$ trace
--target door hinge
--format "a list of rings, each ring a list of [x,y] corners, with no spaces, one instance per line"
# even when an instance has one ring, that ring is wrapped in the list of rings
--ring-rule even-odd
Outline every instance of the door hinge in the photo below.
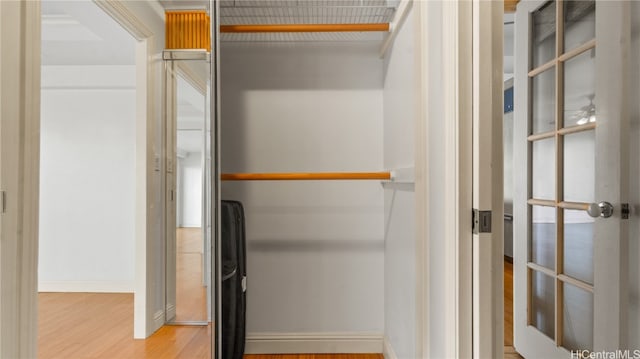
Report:
[[[481,211],[474,208],[472,212],[472,230],[474,234],[485,233],[491,233],[492,211]]]
[[[622,203],[621,208],[621,218],[624,219],[629,219],[630,211],[629,204],[627,203]]]
[[[6,211],[6,192],[4,191],[0,191],[0,213],[5,213]]]

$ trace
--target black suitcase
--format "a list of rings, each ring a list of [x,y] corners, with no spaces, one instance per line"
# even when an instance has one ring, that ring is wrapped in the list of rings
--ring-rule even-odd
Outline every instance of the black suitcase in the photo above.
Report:
[[[244,355],[246,327],[245,323],[246,307],[246,255],[244,211],[241,202],[222,200],[221,204],[222,276],[222,359],[242,359]]]

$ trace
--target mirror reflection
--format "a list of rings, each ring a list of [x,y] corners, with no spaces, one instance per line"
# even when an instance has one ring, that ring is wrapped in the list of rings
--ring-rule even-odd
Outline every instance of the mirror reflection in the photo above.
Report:
[[[205,151],[205,134],[206,106],[205,99],[206,89],[198,88],[178,72],[174,77],[175,101],[172,111],[175,115],[175,243],[168,245],[167,303],[168,321],[177,324],[207,324],[209,320],[209,285],[210,279],[207,271],[209,254],[207,248],[205,218],[206,212],[204,200],[205,196],[205,161],[203,155]],[[175,315],[170,309],[173,300],[175,307]]]

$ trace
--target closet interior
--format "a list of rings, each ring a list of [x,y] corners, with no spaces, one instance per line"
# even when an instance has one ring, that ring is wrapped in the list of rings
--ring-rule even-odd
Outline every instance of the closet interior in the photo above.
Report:
[[[220,199],[238,201],[245,205],[247,266],[246,353],[385,353],[385,357],[415,357],[416,303],[414,164],[414,124],[420,107],[418,95],[419,65],[416,50],[419,32],[415,8],[410,1],[378,0],[283,0],[259,1],[221,0],[219,5],[219,55],[211,51],[211,61],[218,61],[219,107],[219,117]],[[165,60],[189,57],[208,58],[197,52],[165,52]]]

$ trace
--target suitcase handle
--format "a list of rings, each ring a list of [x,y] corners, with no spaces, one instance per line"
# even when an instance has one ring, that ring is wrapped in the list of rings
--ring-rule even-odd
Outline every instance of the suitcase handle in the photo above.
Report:
[[[227,275],[222,277],[222,281],[225,281],[236,275],[237,271],[237,266],[231,273]]]

